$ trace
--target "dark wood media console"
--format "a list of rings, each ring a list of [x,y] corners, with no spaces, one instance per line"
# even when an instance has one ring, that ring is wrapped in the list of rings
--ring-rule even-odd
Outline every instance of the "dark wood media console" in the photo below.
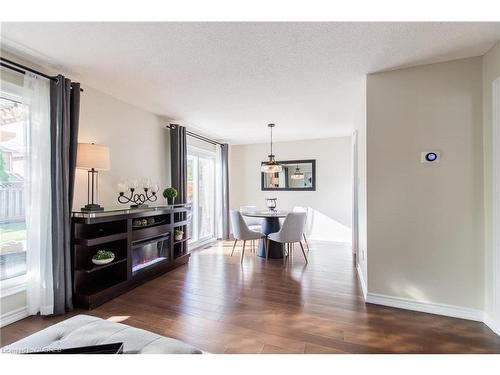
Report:
[[[72,264],[74,303],[77,307],[92,309],[121,294],[147,281],[188,262],[190,256],[186,236],[190,213],[190,205],[178,205],[136,209],[116,210],[96,212],[74,212],[72,219]],[[116,255],[112,263],[102,265],[93,265],[92,258],[100,250],[110,250]],[[175,229],[181,229],[184,233],[183,240],[175,241],[174,233]]]

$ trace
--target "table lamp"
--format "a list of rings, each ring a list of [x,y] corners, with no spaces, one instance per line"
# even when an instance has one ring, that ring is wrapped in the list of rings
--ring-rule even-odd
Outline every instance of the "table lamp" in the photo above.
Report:
[[[91,143],[78,143],[76,167],[80,169],[88,170],[87,203],[85,206],[80,209],[83,211],[101,211],[105,209],[97,203],[98,199],[98,171],[105,171],[110,169],[110,156],[108,147]]]

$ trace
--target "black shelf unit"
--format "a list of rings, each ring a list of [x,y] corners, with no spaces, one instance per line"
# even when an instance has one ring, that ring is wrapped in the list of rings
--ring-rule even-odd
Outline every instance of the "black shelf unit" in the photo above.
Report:
[[[191,208],[188,204],[177,206],[155,207],[147,209],[107,211],[95,213],[74,212],[72,220],[72,264],[74,303],[77,307],[92,309],[129,290],[149,280],[184,264],[189,261],[188,242],[185,238],[179,241],[174,241],[174,231],[179,228],[185,232],[189,221]],[[133,244],[139,242],[160,237],[168,240],[168,248],[164,249],[166,258],[133,272]],[[113,262],[103,265],[94,265],[91,260],[97,250],[111,250],[116,254]],[[138,227],[133,225],[134,220],[155,218],[155,224]]]
[[[99,271],[109,267],[113,267],[127,262],[127,260],[125,257],[124,259],[116,260],[110,263],[102,265],[95,265],[91,268],[87,269],[77,270],[77,272],[80,272],[91,273]]]
[[[179,229],[184,232],[184,236],[183,240],[173,241],[173,255],[174,259],[180,258],[188,254],[187,230],[187,226],[190,220],[191,215],[191,211],[183,211],[181,212],[177,212],[173,214],[174,220],[173,224],[174,230]]]

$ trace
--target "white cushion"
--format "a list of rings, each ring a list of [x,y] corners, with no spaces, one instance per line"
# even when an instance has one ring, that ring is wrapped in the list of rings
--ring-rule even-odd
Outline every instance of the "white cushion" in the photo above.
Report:
[[[43,351],[50,349],[61,349],[121,342],[124,344],[123,353],[171,354],[198,354],[202,352],[194,347],[175,339],[162,336],[145,330],[87,315],[78,315],[46,328],[1,349],[3,353],[21,353]]]

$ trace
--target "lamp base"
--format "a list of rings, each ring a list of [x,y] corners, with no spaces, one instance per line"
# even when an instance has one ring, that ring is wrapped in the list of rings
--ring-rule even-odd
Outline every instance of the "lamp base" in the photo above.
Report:
[[[86,212],[93,211],[103,211],[104,209],[105,208],[97,204],[88,204],[81,208],[81,211],[88,211]]]

